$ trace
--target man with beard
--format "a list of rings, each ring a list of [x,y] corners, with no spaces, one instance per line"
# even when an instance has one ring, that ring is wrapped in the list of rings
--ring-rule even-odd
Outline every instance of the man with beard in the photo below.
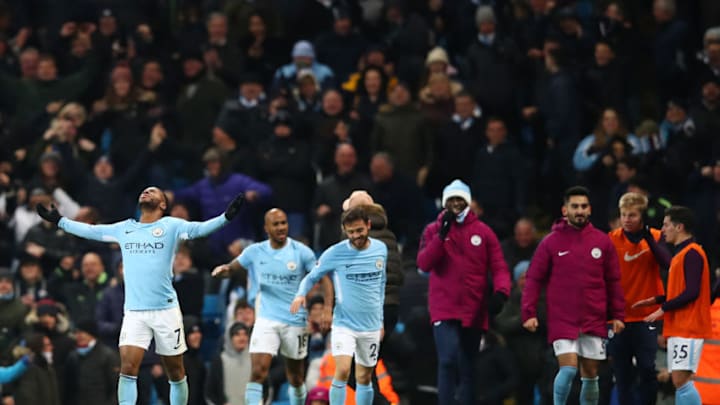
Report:
[[[534,255],[527,273],[526,285],[523,292],[521,314],[524,327],[533,333],[538,329],[537,306],[541,291],[546,288],[548,331],[548,339],[552,345],[559,364],[559,370],[554,381],[554,405],[564,405],[567,401],[579,363],[582,383],[580,403],[584,405],[597,404],[599,399],[598,368],[606,356],[603,340],[608,338],[608,322],[614,335],[624,330],[625,302],[621,286],[619,264],[616,250],[608,235],[592,226],[589,221],[591,210],[588,189],[576,186],[566,190],[562,210],[563,218],[555,222],[549,235],[542,240]]]
[[[307,393],[304,383],[304,359],[307,355],[308,341],[306,311],[290,315],[287,310],[304,275],[311,271],[315,263],[315,257],[311,249],[299,242],[288,237],[288,217],[281,209],[273,208],[266,213],[264,227],[269,240],[255,243],[244,249],[238,257],[229,263],[216,267],[211,274],[216,277],[229,275],[232,271],[247,271],[250,282],[250,302],[259,294],[263,297],[256,309],[257,318],[253,328],[249,348],[252,365],[252,374],[245,391],[245,403],[255,405],[262,403],[263,384],[268,375],[273,357],[279,352],[285,357],[286,372],[289,380],[288,395],[291,405],[304,405]],[[323,278],[326,302],[332,299],[332,291],[327,278]],[[332,314],[327,314],[324,320],[326,328]]]
[[[370,382],[373,371],[378,359],[379,347],[383,331],[383,309],[386,278],[387,248],[382,241],[368,237],[371,225],[368,215],[362,207],[356,207],[344,212],[341,222],[348,239],[337,243],[329,248],[322,254],[315,267],[301,282],[290,309],[291,313],[296,314],[301,307],[305,307],[306,297],[312,286],[326,274],[333,272],[333,285],[336,299],[331,332],[332,352],[336,367],[330,391],[330,405],[341,405],[345,403],[346,387],[352,361],[355,355],[356,390],[354,399],[358,405],[370,405],[373,399],[374,391]]]
[[[121,363],[118,391],[119,405],[135,405],[138,395],[136,382],[141,362],[150,342],[154,338],[157,352],[160,356],[170,382],[170,405],[186,404],[188,400],[188,389],[182,355],[186,350],[182,317],[176,292],[172,287],[172,265],[179,241],[203,237],[225,225],[237,215],[244,201],[244,195],[238,195],[229,205],[223,214],[203,222],[190,222],[171,217],[165,217],[169,204],[166,196],[156,187],[148,187],[139,195],[140,220],[131,219],[107,225],[90,225],[70,220],[61,216],[55,207],[47,208],[40,204],[37,209],[39,215],[69,233],[93,240],[118,243],[121,250],[124,267],[125,292],[124,317],[119,340]]]

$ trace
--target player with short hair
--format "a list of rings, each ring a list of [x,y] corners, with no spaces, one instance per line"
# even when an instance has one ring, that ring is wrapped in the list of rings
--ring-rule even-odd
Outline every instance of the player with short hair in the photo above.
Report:
[[[336,368],[330,391],[330,405],[344,405],[347,382],[353,357],[355,355],[356,391],[355,397],[357,405],[371,405],[374,392],[370,383],[374,367],[377,362],[383,324],[383,311],[386,276],[387,248],[382,241],[369,237],[370,221],[367,214],[362,207],[356,207],[344,212],[341,222],[348,239],[337,243],[329,248],[322,254],[315,267],[302,281],[290,308],[291,313],[295,313],[305,306],[307,292],[323,275],[331,273],[335,292],[335,309],[333,315],[331,338],[331,346]]]
[[[288,237],[288,220],[285,212],[275,207],[266,213],[264,227],[269,239],[248,246],[238,257],[229,263],[218,266],[212,272],[213,277],[224,277],[233,272],[242,271],[247,272],[253,294],[258,294],[256,319],[252,332],[249,350],[251,355],[252,369],[251,377],[245,392],[245,404],[250,405],[262,404],[262,384],[267,377],[273,356],[280,352],[285,358],[285,365],[289,383],[288,392],[291,405],[304,405],[308,393],[304,384],[304,360],[307,355],[308,344],[307,315],[305,311],[295,314],[290,314],[287,309],[291,303],[302,279],[315,265],[315,256],[311,249],[299,242]],[[328,278],[322,278],[326,299],[332,301],[332,287]],[[326,314],[325,324],[327,328],[331,314]]]
[[[527,273],[525,286],[522,296],[522,318],[524,327],[533,333],[538,328],[537,305],[542,289],[546,287],[548,339],[552,344],[559,366],[553,387],[555,405],[565,405],[580,365],[582,385],[579,404],[586,405],[597,404],[599,399],[598,370],[601,362],[606,358],[604,340],[608,335],[607,324],[611,323],[612,331],[617,334],[624,329],[624,300],[616,251],[607,234],[593,227],[590,222],[591,208],[588,189],[576,186],[566,190],[562,210],[563,217],[554,223],[550,234],[543,239],[536,250]]]
[[[674,254],[669,263],[660,263],[669,266],[666,296],[652,296],[634,303],[632,307],[637,308],[661,304],[659,308],[645,318],[645,322],[653,322],[664,317],[663,335],[667,338],[667,363],[676,392],[675,401],[677,405],[701,405],[701,398],[691,379],[697,369],[704,341],[712,337],[709,264],[705,251],[695,240],[693,233],[695,219],[693,213],[689,208],[681,206],[672,206],[665,211],[662,231],[666,241],[674,247]]]
[[[172,264],[179,241],[203,237],[222,227],[235,217],[243,203],[245,197],[241,194],[232,200],[223,214],[203,222],[192,222],[165,216],[169,208],[167,198],[158,187],[148,187],[141,192],[138,201],[141,214],[139,221],[132,219],[105,225],[90,225],[61,217],[54,205],[49,209],[40,204],[37,209],[39,215],[67,232],[80,237],[105,242],[114,242],[119,244],[124,265],[125,304],[119,343],[121,363],[118,391],[119,405],[134,405],[137,400],[137,377],[144,354],[153,338],[169,379],[171,405],[186,405],[188,400],[188,388],[182,355],[186,350],[183,322],[176,291],[172,287]]]
[[[640,404],[650,404],[655,402],[658,385],[655,364],[657,348],[657,327],[644,322],[644,318],[659,307],[631,308],[632,303],[649,296],[660,296],[665,294],[658,263],[655,256],[662,256],[660,261],[669,261],[669,253],[658,244],[661,237],[661,231],[650,227],[645,223],[645,215],[648,205],[648,198],[640,193],[628,192],[621,197],[618,203],[621,226],[608,234],[616,249],[620,265],[621,283],[625,299],[625,330],[620,334],[611,337],[608,343],[608,352],[612,359],[612,366],[618,390],[619,402],[623,405],[633,403],[634,384],[636,385]]]

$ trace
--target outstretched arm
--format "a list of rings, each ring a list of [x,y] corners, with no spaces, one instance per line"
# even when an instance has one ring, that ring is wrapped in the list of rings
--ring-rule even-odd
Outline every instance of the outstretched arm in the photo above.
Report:
[[[181,239],[193,239],[206,236],[220,228],[236,217],[245,200],[244,194],[241,193],[232,200],[223,214],[211,219],[201,222],[185,222],[180,226],[179,235]]]
[[[74,221],[64,217],[62,217],[58,223],[58,227],[71,234],[84,238],[104,242],[117,242],[117,237],[115,236],[116,224],[102,225],[90,225],[85,223]]]

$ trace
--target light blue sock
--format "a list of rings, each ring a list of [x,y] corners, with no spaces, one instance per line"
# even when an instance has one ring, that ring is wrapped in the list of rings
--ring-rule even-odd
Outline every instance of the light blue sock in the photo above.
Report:
[[[118,399],[119,405],[135,405],[137,401],[137,377],[120,374],[119,378],[118,387]]]
[[[599,400],[599,386],[598,382],[599,378],[597,376],[593,378],[580,377],[582,382],[580,396],[580,405],[597,405]]]
[[[357,405],[372,405],[373,400],[374,392],[373,388],[371,384],[365,385],[357,383],[356,386],[356,392],[355,397]]]
[[[291,385],[288,386],[288,390],[289,404],[292,405],[305,405],[306,398],[307,396],[307,392],[305,384],[303,384],[298,387],[295,387]]]
[[[253,382],[250,382],[246,384],[245,403],[247,405],[258,405],[262,404],[263,396],[263,388],[261,384]]]
[[[553,405],[565,405],[571,389],[573,381],[577,372],[577,368],[570,366],[562,366],[559,370],[554,380],[553,393],[554,400]]]
[[[701,399],[699,394],[697,390],[694,385],[694,381],[689,381],[684,385],[676,390],[675,399],[676,405],[701,405]]]
[[[187,405],[189,396],[189,393],[187,381],[187,375],[182,380],[178,381],[169,381],[170,387],[170,405]]]
[[[339,381],[333,378],[329,394],[330,401],[330,405],[344,405],[346,397],[346,381]]]

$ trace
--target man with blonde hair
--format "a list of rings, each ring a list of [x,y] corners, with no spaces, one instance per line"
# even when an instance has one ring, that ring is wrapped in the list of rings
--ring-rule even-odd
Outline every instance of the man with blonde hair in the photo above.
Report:
[[[618,204],[620,212],[620,227],[610,232],[609,236],[617,251],[620,265],[621,283],[625,299],[625,333],[612,336],[608,344],[608,352],[613,358],[612,365],[618,389],[619,401],[622,405],[634,403],[633,391],[638,390],[640,404],[653,404],[657,390],[655,363],[655,357],[657,350],[657,332],[655,324],[646,324],[643,319],[657,309],[659,305],[640,308],[630,308],[633,303],[650,296],[664,296],[664,289],[660,274],[657,256],[664,255],[667,261],[670,254],[658,245],[662,232],[645,224],[645,213],[648,207],[648,198],[640,193],[628,192],[621,197]],[[635,380],[638,386],[633,388]],[[632,364],[636,358],[636,366]]]

